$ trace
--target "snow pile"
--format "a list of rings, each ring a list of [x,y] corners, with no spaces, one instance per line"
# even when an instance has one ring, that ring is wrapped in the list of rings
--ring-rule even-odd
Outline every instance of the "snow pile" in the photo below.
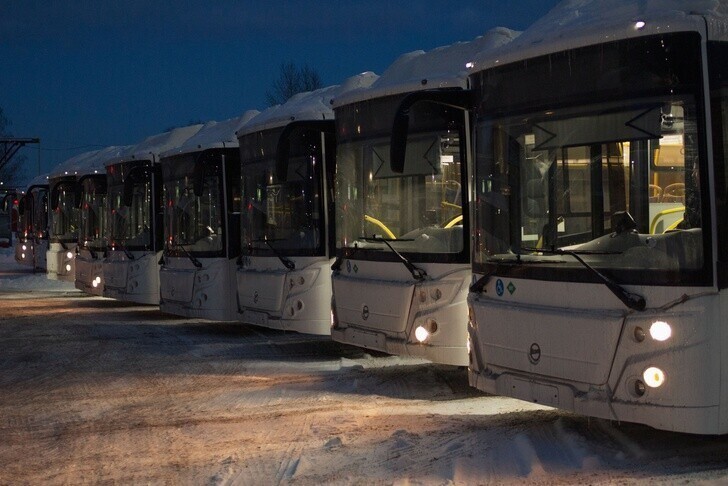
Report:
[[[371,72],[366,72],[350,78],[340,85],[335,85],[309,92],[299,93],[283,104],[270,107],[255,117],[248,123],[237,131],[238,137],[259,131],[280,127],[297,120],[312,120],[333,119],[332,102],[349,91],[368,87],[377,79],[377,75]]]
[[[93,160],[93,157],[99,153],[99,150],[95,150],[82,153],[72,157],[59,164],[49,172],[49,178],[52,179],[65,176],[70,176],[75,175],[77,168],[83,166],[90,160]]]

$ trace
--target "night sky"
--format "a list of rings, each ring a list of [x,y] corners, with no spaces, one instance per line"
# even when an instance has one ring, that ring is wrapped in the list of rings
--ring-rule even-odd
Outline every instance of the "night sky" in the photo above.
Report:
[[[325,85],[338,84],[347,77],[367,70],[380,74],[402,53],[470,40],[498,25],[522,31],[550,10],[558,0],[481,0],[458,3],[443,1],[330,0],[300,1],[148,0],[3,0],[0,4],[0,100],[14,136],[41,137],[40,151],[35,147],[22,150],[29,160],[26,177],[36,176],[39,157],[42,173],[77,153],[113,145],[131,144],[172,127],[199,121],[221,120],[241,115],[247,109],[265,109],[265,96],[284,61],[308,65],[319,72]]]

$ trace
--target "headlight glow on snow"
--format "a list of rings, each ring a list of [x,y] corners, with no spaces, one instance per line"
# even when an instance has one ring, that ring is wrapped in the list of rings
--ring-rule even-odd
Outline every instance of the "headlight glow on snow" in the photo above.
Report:
[[[671,326],[667,323],[663,321],[654,321],[649,330],[651,336],[654,340],[659,341],[665,341],[671,337]]]
[[[655,388],[659,387],[663,384],[665,380],[665,376],[663,371],[656,367],[648,367],[643,373],[643,378],[646,385],[650,387]]]

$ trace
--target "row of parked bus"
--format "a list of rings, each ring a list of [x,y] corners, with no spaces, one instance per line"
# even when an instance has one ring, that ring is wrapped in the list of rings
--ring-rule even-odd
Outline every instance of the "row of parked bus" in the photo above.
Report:
[[[379,77],[367,72],[336,86],[297,95],[285,104],[223,122],[174,129],[130,147],[113,147],[75,157],[29,186],[21,202],[17,260],[47,271],[50,278],[75,280],[78,289],[123,300],[159,305],[164,312],[331,336],[334,340],[375,350],[468,367],[470,383],[479,389],[600,417],[644,423],[659,428],[705,434],[728,433],[728,325],[728,166],[728,26],[725,2],[628,2],[604,0],[562,3],[522,34],[500,28],[470,42],[402,56]]]

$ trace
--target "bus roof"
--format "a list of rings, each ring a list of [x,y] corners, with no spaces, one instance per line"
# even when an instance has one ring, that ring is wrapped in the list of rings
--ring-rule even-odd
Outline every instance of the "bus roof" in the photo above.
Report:
[[[476,54],[498,48],[512,42],[520,33],[503,27],[497,27],[471,41],[455,43],[437,48],[427,52],[421,50],[405,53],[395,60],[371,86],[352,91],[343,96],[337,97],[334,103],[335,107],[341,106],[365,100],[403,93],[435,88],[466,88],[468,74],[466,65]]]
[[[133,146],[124,154],[117,157],[106,160],[105,166],[113,165],[118,163],[135,160],[150,160],[154,162],[158,161],[159,155],[162,153],[182,145],[202,128],[202,123],[173,129],[172,130],[148,137],[139,143]]]
[[[640,1],[608,0],[564,0],[523,32],[517,39],[499,49],[479,53],[473,60],[473,71],[478,71],[499,65],[583,46],[660,33],[705,29],[706,19],[711,27],[711,36],[725,40],[728,36],[728,29],[725,24],[728,13],[728,3],[720,0],[644,0]]]
[[[312,120],[333,119],[332,103],[334,99],[350,91],[370,86],[379,77],[371,72],[365,72],[349,78],[339,85],[335,85],[313,91],[297,94],[285,103],[268,108],[254,118],[237,132],[237,136],[241,137],[250,133],[283,126],[295,120]]]
[[[248,110],[239,117],[229,119],[222,121],[212,121],[205,123],[199,131],[180,146],[172,149],[161,154],[160,157],[164,158],[187,153],[192,153],[208,149],[215,148],[238,147],[238,140],[236,136],[236,131],[243,127],[252,119],[260,113],[256,110]]]

